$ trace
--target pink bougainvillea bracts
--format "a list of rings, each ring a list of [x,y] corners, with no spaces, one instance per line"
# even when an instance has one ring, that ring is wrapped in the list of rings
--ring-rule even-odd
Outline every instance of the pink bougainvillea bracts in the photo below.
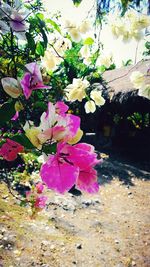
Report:
[[[97,156],[94,150],[93,146],[86,144],[82,143],[77,145],[72,146],[65,143],[59,143],[57,146],[57,151],[56,155],[50,155],[46,163],[42,165],[40,173],[42,179],[49,188],[54,190],[60,193],[63,193],[69,190],[75,184],[81,190],[85,191],[89,193],[93,193],[98,192],[99,186],[97,180],[97,172],[93,168],[96,164],[100,162],[97,158]]]
[[[23,146],[16,142],[8,138],[6,139],[6,143],[4,143],[0,149],[0,154],[4,159],[8,161],[12,161],[16,159],[18,154],[19,153],[23,152],[24,148]]]
[[[43,184],[39,182],[40,183],[37,183],[35,187],[36,187],[37,193],[40,194],[42,193],[44,189],[44,185]]]
[[[49,199],[45,196],[37,196],[37,198],[35,200],[34,207],[38,209],[42,209],[45,208],[46,204],[46,201]]]
[[[42,76],[40,70],[40,69],[36,62],[34,62],[32,63],[26,64],[25,66],[27,70],[27,71],[24,75],[21,81],[20,82],[22,88],[26,99],[28,99],[31,95],[33,90],[42,89],[50,89],[50,87],[43,84]]]
[[[35,186],[34,185],[30,191],[26,191],[26,199],[27,203],[29,203],[32,209],[33,214],[34,213],[39,210],[45,208],[46,204],[46,203],[48,199],[45,195],[40,195],[43,193],[44,189],[44,185],[40,182],[38,182]]]

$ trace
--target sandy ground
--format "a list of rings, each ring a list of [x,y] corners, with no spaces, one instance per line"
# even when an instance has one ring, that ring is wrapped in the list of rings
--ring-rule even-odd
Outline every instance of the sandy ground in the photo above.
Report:
[[[99,175],[101,184],[101,188],[98,194],[90,196],[85,194],[79,195],[75,195],[68,193],[64,196],[58,195],[53,192],[48,191],[49,201],[53,203],[48,206],[46,211],[39,214],[35,220],[30,219],[27,209],[19,206],[16,201],[8,192],[6,185],[2,182],[0,185],[0,196],[1,194],[0,206],[0,267],[29,267],[33,266],[37,267],[41,266],[46,267],[130,267],[134,266],[141,267],[150,267],[150,190],[149,173],[133,166],[116,161],[105,160],[103,165],[99,170]]]

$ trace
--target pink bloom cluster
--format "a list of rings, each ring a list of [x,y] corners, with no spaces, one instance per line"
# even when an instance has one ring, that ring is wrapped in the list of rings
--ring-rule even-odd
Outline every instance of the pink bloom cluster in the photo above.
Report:
[[[8,138],[6,139],[6,143],[4,143],[0,149],[0,156],[2,156],[5,160],[10,161],[12,161],[16,159],[18,154],[19,153],[23,152],[24,148],[23,146],[16,142]]]
[[[63,102],[62,101],[58,101],[54,106],[50,101],[48,104],[48,108],[47,112],[44,112],[41,117],[41,122],[39,128],[41,132],[38,136],[38,137],[43,143],[47,141],[47,140],[64,141],[66,142],[72,139],[77,133],[80,127],[80,118],[77,116],[70,114],[65,113],[67,112],[69,107]]]
[[[63,193],[69,190],[75,183],[77,188],[86,192],[91,193],[95,193],[99,191],[99,186],[97,180],[97,172],[94,168],[95,165],[101,161],[97,159],[97,156],[92,145],[89,145],[84,143],[80,143],[73,146],[65,143],[59,143],[57,146],[57,151],[56,155],[49,155],[47,162],[42,165],[40,173],[42,179],[49,188],[55,190],[56,192]]]
[[[30,99],[29,98],[31,95],[33,90],[42,89],[50,89],[50,87],[49,86],[45,86],[43,83],[41,72],[39,67],[37,63],[35,62],[31,62],[33,63],[26,64],[25,67],[26,70],[22,79],[19,81],[16,79],[9,77],[2,78],[1,80],[3,88],[6,92],[8,94],[14,98],[15,98],[19,97],[23,90],[23,93],[26,99]],[[14,118],[11,119],[15,119],[15,116]],[[16,116],[18,115],[17,113]]]
[[[31,191],[27,191],[26,193],[26,197],[27,201],[31,203],[31,207],[37,209],[37,210],[45,208],[47,199],[48,199],[47,197],[43,195],[38,195],[41,194],[42,194],[44,189],[44,185],[43,184],[39,182],[39,184],[38,182],[34,188],[33,187]]]
[[[41,72],[37,63],[33,62],[33,63],[26,64],[25,66],[27,70],[27,71],[24,75],[21,81],[20,82],[24,94],[26,99],[28,99],[30,97],[33,90],[42,89],[49,89],[50,87],[44,85],[43,82]]]

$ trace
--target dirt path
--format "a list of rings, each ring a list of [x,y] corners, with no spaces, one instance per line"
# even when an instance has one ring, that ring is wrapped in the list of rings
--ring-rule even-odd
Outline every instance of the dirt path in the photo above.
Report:
[[[8,193],[5,183],[0,184],[0,193],[1,197],[0,204],[0,267],[29,267],[33,266],[37,267],[41,266],[46,267],[129,267],[133,266],[142,267],[150,267],[150,210],[149,206],[150,202],[150,182],[144,179],[149,176],[147,172],[136,170],[139,177],[135,176],[135,168],[128,170],[128,166],[123,165],[119,168],[118,162],[106,162],[107,168],[110,165],[109,169],[112,174],[110,183],[109,180],[109,173],[103,175],[101,180],[103,181],[100,192],[95,196],[83,195],[77,196],[67,193],[64,197],[49,191],[49,200],[55,204],[50,205],[47,210],[39,214],[36,220],[30,220],[27,209],[19,207],[14,199]],[[123,171],[129,172],[130,181],[132,185],[127,185],[120,179],[119,175],[123,176]],[[101,170],[104,174],[105,165]],[[120,170],[118,178],[116,172]]]

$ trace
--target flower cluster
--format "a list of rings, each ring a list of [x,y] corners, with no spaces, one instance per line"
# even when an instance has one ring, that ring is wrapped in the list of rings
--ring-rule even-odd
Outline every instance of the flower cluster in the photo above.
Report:
[[[17,142],[14,141],[8,138],[7,138],[5,143],[4,143],[0,149],[0,156],[2,156],[5,160],[10,161],[12,161],[16,159],[18,154],[19,153],[23,152],[24,148],[24,147]]]
[[[28,99],[31,95],[33,90],[42,89],[49,89],[50,87],[43,84],[42,76],[40,70],[40,69],[36,62],[34,62],[25,65],[26,70],[27,70],[21,80],[19,81],[13,78],[8,77],[4,78],[1,79],[1,81],[3,88],[7,94],[14,98],[17,98],[23,93],[26,99]]]
[[[100,106],[104,105],[105,101],[101,94],[101,91],[95,90],[95,89],[91,91],[90,96],[90,98],[88,95],[86,90],[90,85],[90,83],[85,79],[73,79],[73,83],[68,85],[65,90],[66,90],[67,94],[67,99],[72,102],[76,101],[77,99],[80,103],[84,98],[87,98],[88,100],[85,104],[85,109],[86,113],[95,112],[96,110],[96,105],[99,106]]]
[[[63,38],[62,36],[58,36],[57,40],[55,37],[53,40],[52,39],[50,45],[47,49],[44,54],[44,57],[42,57],[42,66],[48,71],[52,70],[53,71],[57,69],[57,68],[63,60],[64,55],[66,50],[70,49],[72,45],[70,40],[67,38]]]
[[[11,6],[4,2],[0,3],[0,17],[2,20],[0,20],[0,33],[5,34],[9,32],[11,28],[18,39],[26,39],[25,33],[28,28],[28,24],[26,23],[26,19],[28,16],[29,11],[25,9],[21,2],[22,1],[14,1],[14,6]],[[4,17],[5,19],[5,21],[3,21]],[[0,37],[1,39],[1,34]]]
[[[33,145],[39,149],[42,149],[43,144],[47,143],[52,144],[56,142],[60,142],[61,141],[71,143],[78,142],[81,138],[83,134],[83,133],[80,128],[80,118],[77,116],[71,114],[65,113],[67,112],[69,107],[63,102],[62,101],[58,101],[54,106],[50,101],[48,104],[48,110],[41,115],[40,121],[40,125],[37,127],[35,127],[33,122],[26,122],[24,128],[26,136],[28,137]]]
[[[79,26],[77,22],[73,22],[69,20],[66,20],[64,24],[64,27],[71,37],[71,39],[75,42],[80,42],[82,38],[82,36],[86,34],[86,33],[90,31],[91,27],[90,22],[88,20],[84,20]]]
[[[136,12],[137,11],[130,11],[129,9],[123,17],[119,17],[118,15],[110,22],[111,24],[111,29],[113,34],[115,38],[122,37],[123,41],[128,41],[132,39],[133,38],[138,41],[142,39],[143,37],[143,30],[149,26],[150,26],[150,18],[146,15],[141,14]]]
[[[33,214],[31,214],[32,216],[39,211],[40,211],[45,208],[46,204],[46,203],[48,199],[45,195],[42,195],[43,191],[44,191],[44,187],[43,183],[39,182],[35,185],[33,185],[30,191],[26,191],[26,203],[30,204],[31,208],[31,212]]]
[[[56,192],[63,193],[71,189],[74,184],[76,184],[77,188],[86,192],[91,193],[95,193],[99,190],[99,186],[97,180],[97,173],[93,166],[100,162],[97,158],[97,156],[94,151],[94,147],[90,145],[84,143],[80,143],[73,146],[69,145],[65,143],[59,143],[57,146],[57,151],[56,155],[50,155],[45,163],[42,165],[40,173],[42,179],[49,188],[55,190]]]

